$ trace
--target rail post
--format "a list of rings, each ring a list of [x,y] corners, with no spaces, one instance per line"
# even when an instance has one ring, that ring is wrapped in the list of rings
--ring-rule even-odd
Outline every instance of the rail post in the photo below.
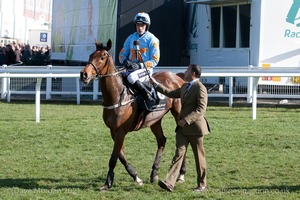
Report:
[[[253,100],[253,95],[252,97],[253,91],[253,77],[248,77],[247,86],[247,103],[251,103]],[[250,71],[253,67],[253,65],[249,65],[248,68]]]
[[[233,77],[231,77],[233,76],[229,77],[229,107],[232,107],[233,105]]]
[[[7,95],[7,78],[5,77],[3,78],[2,78],[1,93],[1,99],[4,99]],[[7,68],[7,65],[2,65],[2,68],[5,69]],[[5,74],[7,74],[6,71]]]
[[[93,100],[97,100],[98,98],[99,84],[99,79],[95,79],[93,83]]]
[[[79,106],[80,102],[80,82],[79,78],[76,78],[76,97],[77,103]]]
[[[51,98],[52,84],[52,78],[46,78],[46,100],[52,99]],[[52,65],[47,65],[47,69],[50,70],[52,69]]]
[[[36,80],[36,85],[35,92],[36,90],[35,99],[35,108],[36,122],[39,123],[40,121],[40,99],[41,85],[42,79],[41,77],[37,77]]]

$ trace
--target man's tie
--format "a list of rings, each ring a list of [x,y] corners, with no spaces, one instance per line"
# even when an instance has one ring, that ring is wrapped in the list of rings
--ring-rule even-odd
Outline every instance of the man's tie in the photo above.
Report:
[[[189,89],[189,87],[191,84],[190,82],[185,89],[184,93],[184,97],[186,95]]]

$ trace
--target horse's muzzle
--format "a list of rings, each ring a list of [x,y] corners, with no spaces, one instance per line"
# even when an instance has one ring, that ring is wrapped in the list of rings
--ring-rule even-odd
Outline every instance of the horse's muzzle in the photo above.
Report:
[[[85,83],[87,82],[88,75],[87,72],[83,71],[81,71],[80,74],[80,80]]]

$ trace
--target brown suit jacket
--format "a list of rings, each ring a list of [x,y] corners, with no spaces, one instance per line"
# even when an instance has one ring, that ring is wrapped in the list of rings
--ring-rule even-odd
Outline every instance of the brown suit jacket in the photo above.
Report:
[[[161,85],[161,84],[156,87],[157,91],[171,98],[181,98],[181,102],[182,106],[180,114],[180,119],[185,119],[187,123],[181,130],[184,135],[199,135],[201,136],[209,134],[210,130],[208,123],[205,117],[205,114],[208,100],[207,91],[206,87],[197,79],[190,88],[188,92],[184,95],[185,90],[188,84],[188,83],[183,84],[181,88],[171,91],[167,88]]]

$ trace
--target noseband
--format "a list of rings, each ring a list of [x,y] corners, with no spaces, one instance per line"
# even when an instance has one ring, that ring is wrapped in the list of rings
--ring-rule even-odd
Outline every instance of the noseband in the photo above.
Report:
[[[90,65],[91,65],[95,71],[96,73],[96,77],[101,78],[113,76],[117,75],[123,71],[121,70],[122,71],[118,71],[112,74],[107,74],[107,73],[102,75],[102,73],[101,75],[102,71],[105,67],[106,66],[109,64],[110,59],[109,59],[111,55],[106,51],[107,58],[106,62],[103,67],[102,70],[99,71],[95,65],[91,62],[86,63]]]

